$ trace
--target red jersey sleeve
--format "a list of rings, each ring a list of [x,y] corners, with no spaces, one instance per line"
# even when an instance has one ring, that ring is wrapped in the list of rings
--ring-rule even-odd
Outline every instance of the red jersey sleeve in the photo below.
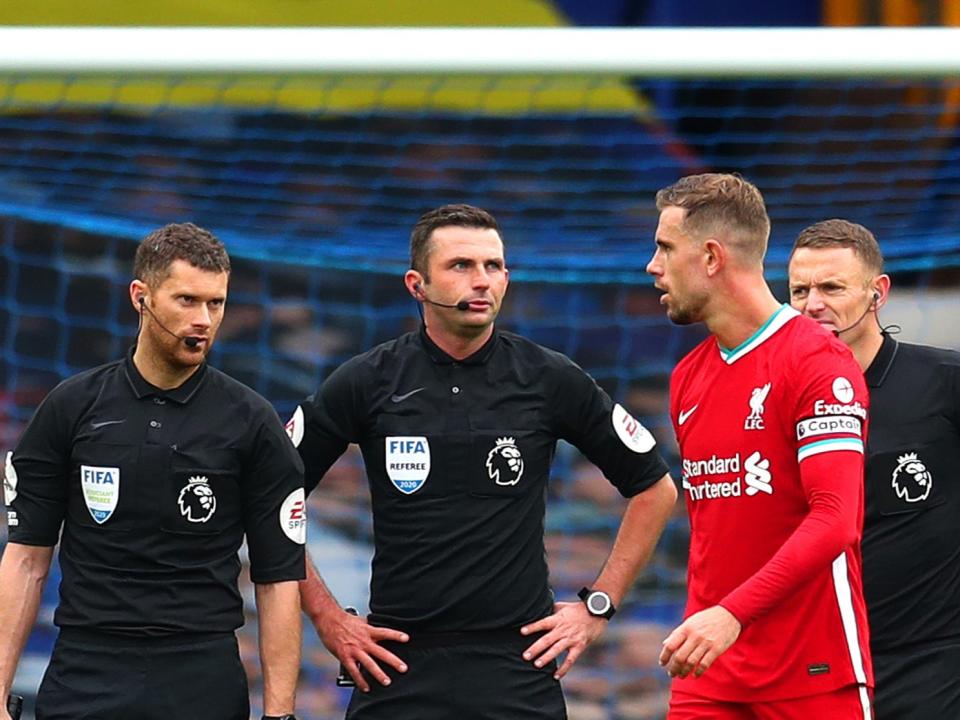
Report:
[[[860,538],[863,509],[863,458],[868,400],[867,390],[861,371],[847,348],[827,337],[814,337],[813,348],[795,357],[792,375],[795,380],[794,426],[801,483],[809,505],[809,513],[768,562],[753,575],[722,599],[720,604],[736,616],[743,626],[747,626],[783,601],[817,574],[830,567],[830,563]]]

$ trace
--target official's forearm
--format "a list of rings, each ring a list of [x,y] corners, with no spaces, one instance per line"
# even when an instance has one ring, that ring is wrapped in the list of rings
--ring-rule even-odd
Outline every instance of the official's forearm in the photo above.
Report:
[[[316,626],[325,616],[341,608],[323,581],[315,567],[308,552],[306,560],[306,578],[300,582],[300,593],[303,610]]]
[[[284,582],[256,584],[256,598],[259,615],[259,642],[260,658],[264,681],[264,712],[268,715],[280,715],[294,712],[296,688],[301,656],[301,623],[299,589],[297,580]]]
[[[626,509],[611,552],[594,586],[608,593],[616,605],[621,602],[640,571],[649,560],[671,513],[677,496],[676,487],[669,475],[664,475],[658,482],[643,492],[630,499]]]
[[[28,546],[9,542],[0,561],[0,699],[5,698],[10,690],[22,650],[36,619],[44,585],[52,558],[53,548]]]

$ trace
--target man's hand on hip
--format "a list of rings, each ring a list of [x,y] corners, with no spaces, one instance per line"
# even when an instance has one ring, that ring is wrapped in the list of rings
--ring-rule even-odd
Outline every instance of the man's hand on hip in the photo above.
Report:
[[[384,641],[390,641],[403,643],[409,641],[409,636],[402,631],[370,625],[365,618],[359,617],[338,609],[332,617],[326,616],[316,623],[317,632],[325,647],[335,656],[347,670],[360,690],[369,693],[370,687],[360,670],[361,666],[377,681],[387,687],[392,681],[379,664],[383,663],[401,673],[407,672],[406,663],[394,654],[378,644]]]
[[[583,602],[556,602],[554,613],[535,622],[525,625],[520,629],[523,636],[542,632],[544,635],[526,649],[523,654],[524,659],[532,661],[536,667],[542,667],[566,651],[567,656],[554,675],[556,679],[562,678],[570,669],[589,644],[605,630],[608,621],[603,618],[590,615]]]

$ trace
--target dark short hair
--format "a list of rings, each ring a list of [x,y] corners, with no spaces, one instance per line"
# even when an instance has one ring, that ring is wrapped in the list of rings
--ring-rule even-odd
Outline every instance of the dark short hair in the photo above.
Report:
[[[684,177],[673,184],[660,190],[656,196],[656,208],[661,211],[670,205],[686,209],[683,225],[688,230],[700,234],[729,230],[729,241],[751,259],[762,261],[766,251],[770,230],[770,222],[762,195],[757,187],[738,174],[704,173]]]
[[[502,236],[498,222],[491,214],[481,208],[465,204],[448,204],[424,213],[418,220],[412,230],[410,240],[410,267],[419,272],[428,280],[427,268],[431,249],[430,242],[434,231],[439,228],[448,226],[483,229],[492,229]]]
[[[153,231],[143,239],[137,249],[134,264],[134,277],[150,285],[159,284],[169,276],[172,263],[176,260],[183,260],[202,270],[219,273],[223,272],[230,273],[231,269],[230,259],[223,244],[209,231],[189,222],[169,224]]]
[[[802,230],[795,241],[789,258],[792,258],[797,249],[802,248],[818,249],[844,247],[852,249],[856,257],[875,275],[883,272],[884,260],[878,243],[871,231],[862,225],[838,218],[818,222]]]

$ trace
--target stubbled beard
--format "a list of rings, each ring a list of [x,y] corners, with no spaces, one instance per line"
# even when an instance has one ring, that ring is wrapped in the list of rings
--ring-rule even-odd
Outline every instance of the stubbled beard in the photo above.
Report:
[[[677,325],[683,326],[698,323],[700,319],[698,314],[688,307],[668,308],[667,315],[671,322]]]

